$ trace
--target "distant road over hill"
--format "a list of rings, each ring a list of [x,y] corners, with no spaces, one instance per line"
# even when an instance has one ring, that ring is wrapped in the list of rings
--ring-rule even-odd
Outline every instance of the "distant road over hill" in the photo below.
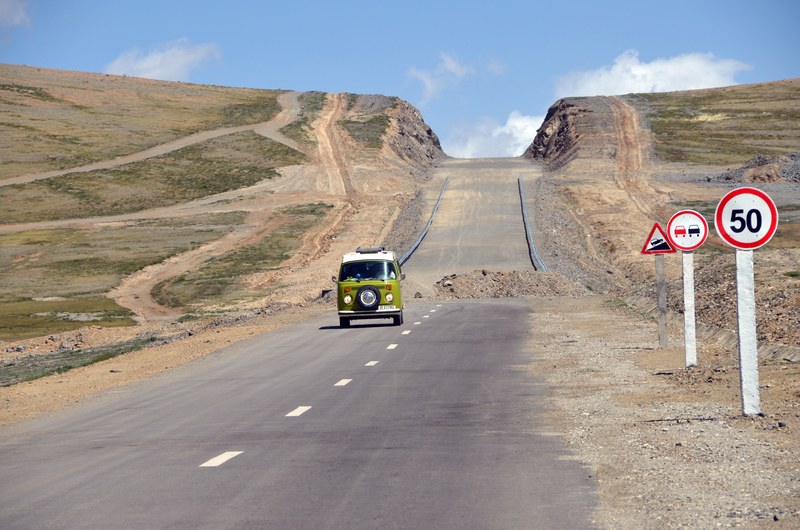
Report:
[[[446,275],[467,273],[475,270],[508,271],[532,269],[522,217],[518,181],[520,177],[531,187],[541,175],[541,168],[522,158],[449,160],[434,170],[439,181],[449,176],[449,182],[429,233],[418,250],[407,263],[404,269],[410,279],[422,285],[431,285]]]

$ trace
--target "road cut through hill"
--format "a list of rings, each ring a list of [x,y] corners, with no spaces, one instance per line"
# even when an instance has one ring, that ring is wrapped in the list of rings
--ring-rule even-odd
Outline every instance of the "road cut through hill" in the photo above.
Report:
[[[449,180],[429,231],[419,248],[413,255],[404,268],[410,282],[424,294],[430,294],[435,283],[447,275],[468,273],[475,270],[506,271],[533,270],[524,227],[518,179],[522,179],[524,186],[533,187],[541,176],[540,167],[518,158],[496,159],[448,160],[433,171],[433,180],[438,183]]]

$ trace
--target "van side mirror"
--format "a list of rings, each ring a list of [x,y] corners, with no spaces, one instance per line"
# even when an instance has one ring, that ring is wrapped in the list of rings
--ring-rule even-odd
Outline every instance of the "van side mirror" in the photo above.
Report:
[[[401,273],[400,278],[400,280],[405,280],[406,276],[405,273]]]
[[[337,281],[337,278],[334,274],[331,278],[334,283],[338,282]]]

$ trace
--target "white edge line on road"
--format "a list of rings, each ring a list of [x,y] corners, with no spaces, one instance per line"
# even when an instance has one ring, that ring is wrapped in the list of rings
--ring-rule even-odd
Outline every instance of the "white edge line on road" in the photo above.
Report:
[[[398,344],[394,343],[390,344],[389,344],[386,349],[389,350],[393,350],[397,348]]]
[[[365,364],[365,366],[370,367],[376,366],[379,362],[380,361],[370,361]]]
[[[345,386],[351,382],[353,380],[351,379],[341,379],[341,380],[337,382],[334,386]]]
[[[409,335],[411,332],[411,330],[404,330],[402,333],[402,335]]]
[[[226,462],[239,455],[243,453],[243,451],[229,451],[222,454],[207,461],[198,467],[216,467],[220,466]]]
[[[312,408],[311,406],[300,406],[295,409],[286,415],[286,417],[296,417],[300,416]]]

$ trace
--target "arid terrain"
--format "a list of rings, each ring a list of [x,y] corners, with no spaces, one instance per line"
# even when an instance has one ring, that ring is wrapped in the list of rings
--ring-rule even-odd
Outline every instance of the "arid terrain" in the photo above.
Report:
[[[530,200],[535,237],[548,273],[478,271],[442,279],[428,297],[524,296],[532,307],[531,373],[553,385],[547,423],[591,471],[601,498],[595,520],[601,528],[740,527],[800,527],[800,187],[796,154],[800,149],[800,79],[768,84],[688,93],[568,99],[557,102],[524,157],[546,169]],[[442,183],[434,170],[451,163],[417,110],[403,101],[382,96],[231,89],[0,65],[1,138],[0,201],[5,212],[0,229],[0,374],[0,423],[15,422],[60,408],[206,355],[232,342],[334,310],[327,292],[341,254],[365,243],[405,250],[423,228]],[[654,259],[639,252],[653,222],[665,223],[674,211],[691,207],[709,218],[725,191],[744,184],[761,187],[776,200],[782,219],[775,239],[755,254],[763,416],[742,417],[739,400],[733,251],[713,235],[696,256],[698,368],[684,369],[680,258],[667,255],[670,347],[659,348],[655,320]]]

